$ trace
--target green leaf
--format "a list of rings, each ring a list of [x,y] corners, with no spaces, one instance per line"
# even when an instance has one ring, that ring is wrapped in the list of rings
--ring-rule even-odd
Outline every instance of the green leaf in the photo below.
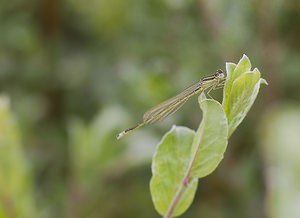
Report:
[[[235,80],[245,72],[248,71],[250,71],[251,67],[251,63],[249,59],[246,55],[243,55],[243,56],[237,65],[232,63],[226,63],[226,69],[227,73],[226,82],[224,88],[224,98],[223,102],[225,101],[226,103],[229,98],[230,98],[230,94],[232,89],[232,85]],[[223,104],[225,112],[227,112],[229,105],[227,104]]]
[[[223,92],[224,97],[223,100],[223,105],[225,112],[227,116],[229,129],[228,134],[228,139],[237,127],[243,120],[253,104],[257,96],[261,83],[268,84],[265,80],[260,78],[261,76],[259,70],[255,68],[253,71],[250,71],[251,65],[250,61],[245,54],[236,66],[230,62],[226,64],[227,77]]]
[[[152,197],[156,210],[163,216],[167,211],[175,194],[180,186],[188,168],[191,156],[191,148],[195,133],[195,132],[185,127],[179,127],[173,126],[171,130],[165,134],[158,146],[153,158],[152,167],[152,173],[153,175],[150,182],[150,189]],[[197,187],[197,183],[198,179],[194,179],[190,181],[184,194],[175,211],[174,215],[176,216],[181,214],[188,208],[192,201]]]
[[[258,69],[254,69],[254,71],[246,72],[234,81],[232,85],[232,92],[230,93],[230,97],[227,104],[229,109],[226,111],[229,123],[229,137],[245,117],[248,112],[253,104],[257,96],[261,83],[266,83],[265,80],[260,78],[260,73]]]
[[[194,162],[192,170],[192,176],[200,178],[208,175],[213,172],[223,158],[224,153],[226,149],[227,143],[228,127],[226,115],[221,104],[213,99],[206,99],[204,94],[201,94],[199,98],[199,103],[201,108],[203,112],[203,119],[197,131],[193,142],[192,151],[192,157],[196,156],[195,162]]]
[[[155,207],[160,214],[165,214],[170,207],[172,200],[178,191],[182,189],[182,195],[173,215],[176,216],[184,212],[190,205],[194,197],[197,185],[198,178],[206,176],[214,170],[220,162],[226,149],[227,141],[227,133],[228,129],[226,116],[220,103],[211,99],[206,99],[204,93],[200,95],[199,101],[203,114],[203,119],[196,134],[192,131],[186,128],[180,127],[174,127],[165,135],[160,143],[154,156],[152,168],[153,174],[150,184],[151,192]],[[184,181],[188,181],[187,187]]]

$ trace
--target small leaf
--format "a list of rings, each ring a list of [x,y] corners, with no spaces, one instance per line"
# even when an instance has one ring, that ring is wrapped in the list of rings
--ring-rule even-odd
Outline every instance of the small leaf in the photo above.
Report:
[[[192,157],[196,157],[193,165],[192,172],[192,176],[200,178],[208,175],[213,172],[223,158],[224,153],[226,149],[227,143],[228,127],[226,115],[221,104],[213,99],[206,99],[204,94],[202,93],[199,98],[199,103],[201,108],[203,112],[203,118],[201,123],[197,131],[193,142],[192,153]]]
[[[261,83],[266,83],[266,81],[260,78],[260,73],[258,69],[254,69],[254,71],[250,71],[243,74],[233,82],[230,97],[226,103],[224,103],[228,105],[228,109],[226,112],[229,124],[229,137],[243,120],[253,104],[257,96]]]
[[[227,75],[226,82],[224,88],[224,97],[223,104],[225,112],[227,113],[229,105],[228,104],[224,104],[225,101],[226,103],[229,97],[230,99],[230,94],[232,89],[232,85],[235,80],[245,72],[250,71],[251,67],[251,63],[249,59],[246,55],[243,55],[238,64],[235,67],[235,64],[231,63],[226,63],[226,67]]]
[[[152,197],[156,210],[162,215],[166,213],[176,192],[180,186],[188,167],[190,160],[191,148],[195,132],[185,127],[177,127],[173,126],[171,130],[164,136],[158,146],[153,158],[152,167],[152,178],[150,182],[150,189]],[[197,183],[198,179],[194,179],[189,182],[182,199],[179,203],[174,213],[174,217],[182,213],[188,208],[192,201],[197,187]]]
[[[251,68],[251,63],[248,57],[244,54],[238,63],[236,68],[235,69],[231,78],[232,78],[232,82],[233,81],[243,74],[245,72],[250,70]]]

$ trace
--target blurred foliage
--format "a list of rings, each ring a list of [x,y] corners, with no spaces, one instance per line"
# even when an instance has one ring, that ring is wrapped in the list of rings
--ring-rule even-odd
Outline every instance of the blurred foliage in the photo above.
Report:
[[[143,129],[121,141],[114,141],[114,134],[140,120],[144,111],[219,68],[224,68],[225,61],[235,62],[246,52],[253,64],[259,68],[270,85],[265,95],[258,98],[258,102],[240,128],[239,132],[234,134],[227,154],[219,169],[201,182],[193,207],[186,213],[186,217],[264,217],[264,172],[262,166],[264,159],[256,133],[258,122],[269,110],[273,103],[281,104],[283,99],[287,101],[300,101],[300,61],[300,26],[300,3],[296,0],[259,1],[255,0],[245,1],[229,0],[225,1],[191,0],[121,0],[111,1],[47,0],[33,1],[10,0],[0,2],[0,91],[9,97],[12,106],[4,111],[13,111],[13,119],[18,121],[18,127],[10,127],[10,112],[1,119],[1,138],[5,137],[9,141],[1,142],[1,173],[18,172],[13,178],[5,177],[4,182],[12,186],[9,195],[16,206],[11,211],[11,217],[22,216],[32,213],[43,217],[158,217],[151,202],[148,184],[150,177],[150,160],[159,138],[174,123],[196,128],[200,117],[192,112],[198,110],[197,101],[190,101],[177,113],[163,123]],[[212,95],[219,100],[221,91],[216,91]],[[0,190],[2,200],[4,190],[10,190],[2,185]],[[1,211],[7,211],[7,207],[0,204]],[[22,201],[31,206],[25,210]],[[7,159],[10,164],[6,166],[2,164]],[[12,183],[11,179],[20,183]]]
[[[35,216],[35,206],[33,197],[32,176],[26,160],[25,160],[21,143],[19,128],[13,115],[10,110],[9,99],[4,96],[0,96],[0,188],[0,218],[11,217],[30,217]]]
[[[298,206],[300,203],[300,191],[298,185],[300,181],[300,160],[298,155],[300,151],[300,134],[299,136],[300,128],[300,105],[298,104],[287,103],[273,107],[270,111],[264,118],[263,122],[261,140],[263,146],[262,148],[264,156],[265,176],[267,188],[266,199],[266,207],[268,215],[275,218],[280,218],[288,216],[292,218],[300,217],[300,212]]]

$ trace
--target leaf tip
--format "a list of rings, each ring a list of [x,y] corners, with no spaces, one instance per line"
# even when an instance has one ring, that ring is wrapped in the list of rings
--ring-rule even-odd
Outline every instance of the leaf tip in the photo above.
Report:
[[[268,83],[265,79],[261,78],[260,79],[260,84],[263,84],[268,85]]]
[[[243,54],[242,59],[245,58],[249,60],[248,56],[245,54]]]
[[[241,59],[241,60],[245,60],[248,64],[249,62],[250,68],[251,70],[251,62],[249,58],[246,54],[243,54],[242,58]]]

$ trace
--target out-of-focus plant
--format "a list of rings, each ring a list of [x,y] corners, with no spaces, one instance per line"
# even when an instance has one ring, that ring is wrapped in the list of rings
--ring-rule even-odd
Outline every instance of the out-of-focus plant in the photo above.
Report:
[[[157,211],[166,218],[177,216],[185,212],[192,202],[197,188],[198,179],[206,176],[214,171],[222,159],[227,145],[227,140],[242,121],[253,104],[257,96],[261,82],[267,84],[262,78],[258,69],[251,70],[251,63],[247,56],[244,55],[237,65],[232,63],[226,63],[227,78],[224,86],[223,105],[212,99],[207,99],[203,93],[200,95],[199,100],[200,107],[203,112],[203,118],[196,132],[184,127],[173,127],[162,139],[158,146],[152,162],[152,170],[153,176],[150,183],[150,187],[153,201]]]
[[[99,113],[99,114],[93,121],[93,122],[87,125],[78,119],[72,119],[69,126],[70,145],[70,149],[73,179],[83,184],[88,184],[100,175],[96,175],[96,172],[101,173],[103,169],[109,164],[114,162],[124,151],[124,145],[111,145],[111,139],[114,134],[114,132],[117,128],[119,123],[125,115],[117,107],[110,107]]]
[[[296,218],[300,217],[300,192],[299,188],[300,178],[300,161],[299,157],[300,149],[300,105],[293,103],[284,103],[286,104],[279,105],[270,109],[261,122],[260,135],[264,159],[265,171],[266,196],[265,200],[266,204],[266,212],[268,217],[277,218],[281,218],[285,217]]]
[[[151,163],[151,155],[132,155],[138,152],[144,153],[141,149],[140,143],[136,146],[132,146],[128,149],[126,140],[122,141],[126,144],[119,143],[110,139],[114,138],[116,132],[122,122],[126,123],[126,113],[118,106],[109,106],[102,109],[92,122],[87,124],[79,119],[71,119],[68,127],[70,143],[71,177],[69,185],[68,200],[68,209],[66,213],[71,217],[84,217],[92,211],[97,214],[101,212],[102,217],[110,217],[114,211],[110,211],[105,205],[98,205],[101,202],[106,198],[106,203],[109,204],[107,196],[119,197],[113,192],[119,192],[116,190],[111,190],[111,186],[118,181],[125,171],[126,172],[146,162]],[[135,147],[140,149],[139,151],[134,150]],[[145,153],[152,154],[154,152],[146,152]],[[147,143],[146,147],[151,148]],[[136,144],[134,141],[132,144]]]
[[[10,109],[9,99],[4,96],[0,96],[0,218],[15,217],[35,217],[36,212],[32,195],[32,180],[28,165],[24,157],[21,142],[19,128],[15,118],[11,112]]]

